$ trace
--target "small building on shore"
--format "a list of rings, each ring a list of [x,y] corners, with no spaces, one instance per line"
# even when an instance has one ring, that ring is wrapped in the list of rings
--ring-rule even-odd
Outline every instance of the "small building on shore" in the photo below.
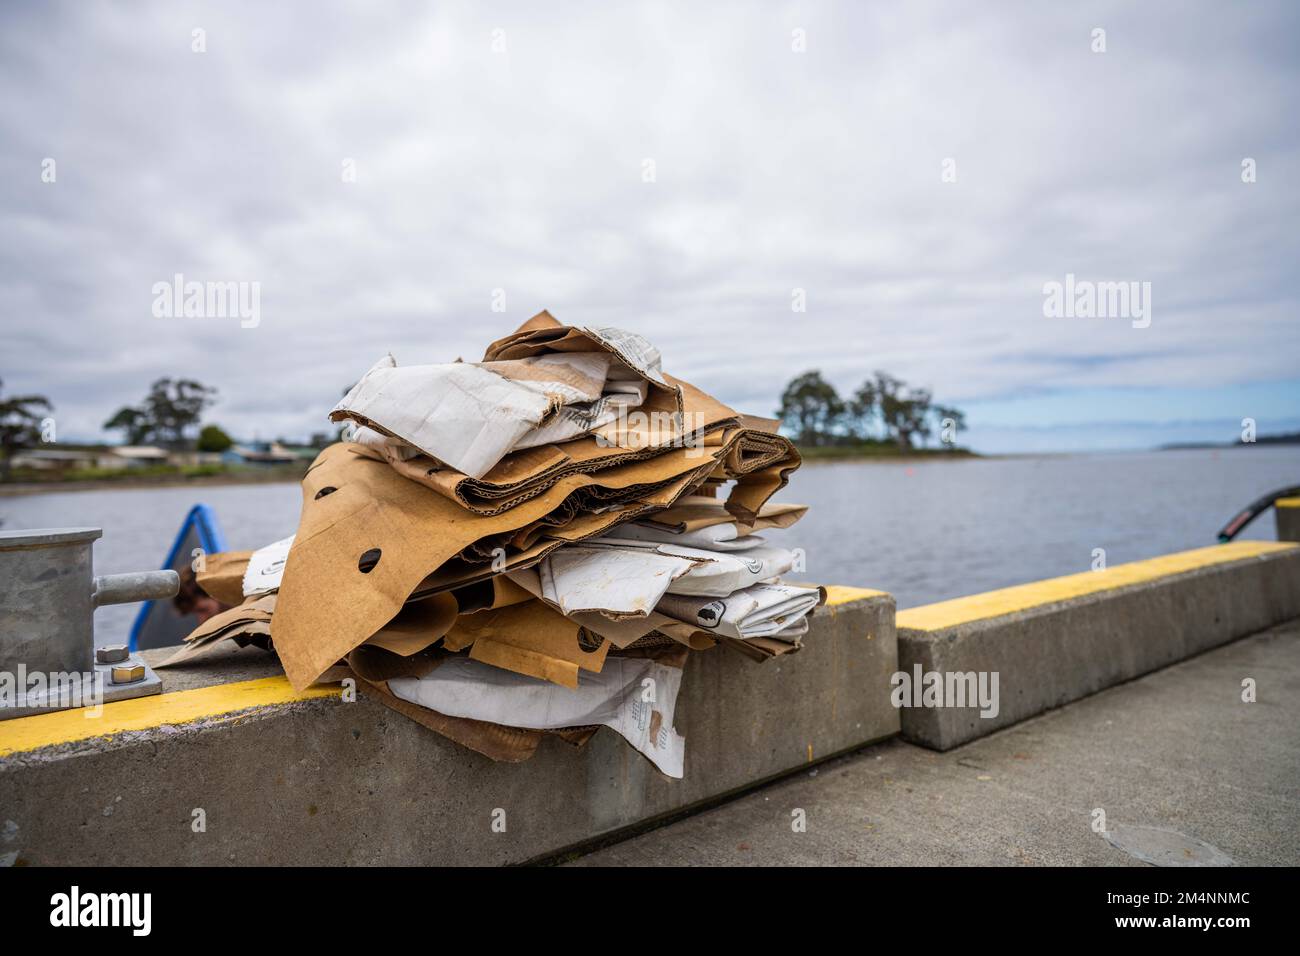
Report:
[[[59,472],[83,469],[107,469],[111,470],[144,467],[169,464],[170,458],[169,451],[153,446],[110,446],[64,447],[49,445],[24,450],[15,454],[12,460],[12,468],[46,472]]]
[[[297,463],[301,457],[294,449],[277,442],[256,442],[234,445],[221,454],[222,463],[240,465],[267,466],[287,465]]]
[[[169,464],[171,460],[171,453],[164,449],[153,446],[122,445],[124,446],[112,446],[103,450],[106,454],[102,456],[99,467],[143,467]]]

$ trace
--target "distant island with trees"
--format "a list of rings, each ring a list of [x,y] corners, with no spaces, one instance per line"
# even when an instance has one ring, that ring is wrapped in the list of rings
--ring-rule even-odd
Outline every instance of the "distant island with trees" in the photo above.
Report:
[[[938,455],[970,456],[974,453],[957,445],[957,435],[966,428],[964,413],[953,407],[934,403],[929,389],[913,387],[885,372],[878,370],[845,399],[816,369],[804,373],[791,380],[783,391],[776,414],[805,457],[817,458],[846,457],[892,457]],[[927,447],[932,436],[938,439],[938,447]]]
[[[1289,445],[1300,444],[1300,432],[1260,435],[1249,441],[1239,438],[1229,442],[1209,442],[1211,441],[1169,443],[1158,446],[1156,450],[1169,451],[1230,448],[1253,444],[1266,445]]]
[[[216,397],[216,390],[188,378],[161,378],[152,383],[140,404],[120,408],[103,423],[103,429],[120,433],[124,445],[70,443],[57,440],[52,401],[41,395],[0,395],[0,483],[172,482],[190,480],[292,480],[299,476],[316,452],[339,436],[321,431],[298,443],[285,440],[239,444],[218,425],[201,421]],[[957,434],[966,428],[964,416],[957,408],[933,403],[930,391],[913,387],[880,370],[844,399],[819,371],[813,369],[794,378],[783,391],[777,415],[806,458],[889,457],[973,454],[956,445]]]

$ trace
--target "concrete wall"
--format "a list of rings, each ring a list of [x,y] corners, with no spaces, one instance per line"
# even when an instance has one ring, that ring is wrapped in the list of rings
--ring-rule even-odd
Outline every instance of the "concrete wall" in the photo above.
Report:
[[[610,730],[603,729],[581,750],[551,737],[525,764],[498,764],[456,745],[372,700],[345,703],[329,688],[298,700],[281,677],[265,677],[265,662],[224,669],[237,683],[192,689],[104,707],[103,724],[69,712],[0,722],[0,857],[29,864],[495,864],[525,861],[681,810],[898,732],[900,715],[888,702],[889,678],[897,667],[893,598],[880,592],[832,589],[834,603],[817,611],[802,652],[758,664],[720,647],[690,656],[677,709],[677,727],[687,740],[685,780],[670,781]],[[193,832],[194,809],[205,811],[206,832]],[[493,813],[504,809],[506,832],[492,832]]]
[[[1278,499],[1274,504],[1277,536],[1279,541],[1300,542],[1300,497]]]
[[[999,710],[996,717],[982,717],[978,707],[908,707],[902,714],[902,732],[905,739],[942,751],[1050,709],[1227,642],[1300,616],[1300,546],[1273,542],[1237,542],[907,610],[897,615],[900,667],[904,671],[998,674]]]
[[[677,729],[687,738],[686,779],[669,781],[611,731],[603,729],[581,750],[549,737],[528,763],[498,764],[458,746],[366,697],[349,704],[330,686],[294,693],[271,658],[254,650],[232,651],[183,672],[166,671],[167,694],[105,706],[96,720],[74,711],[0,722],[0,864],[496,864],[528,861],[651,823],[900,731],[910,740],[942,750],[1250,633],[1300,616],[1300,546],[1270,542],[1238,542],[897,612],[889,594],[833,587],[831,604],[816,613],[802,653],[757,664],[720,648],[691,655],[677,708]],[[890,677],[918,666],[925,672],[998,672],[998,716],[986,720],[973,707],[894,708]],[[195,809],[204,810],[206,832],[194,832]],[[497,810],[504,811],[505,832],[493,832]]]

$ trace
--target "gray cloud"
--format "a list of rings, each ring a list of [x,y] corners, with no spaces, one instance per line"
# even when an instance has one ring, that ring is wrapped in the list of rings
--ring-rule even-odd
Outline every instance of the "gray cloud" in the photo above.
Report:
[[[845,388],[881,367],[959,403],[1075,389],[1226,386],[1297,378],[1294,273],[1300,166],[1295,125],[1298,9],[1288,4],[953,4],[581,5],[474,4],[375,8],[366,4],[6,5],[0,16],[0,188],[6,225],[0,243],[5,388],[44,391],[56,402],[62,434],[92,437],[116,406],[139,399],[154,376],[188,373],[222,390],[212,417],[245,437],[317,431],[340,391],[387,349],[405,363],[478,357],[483,346],[544,306],[568,323],[624,325],[651,336],[672,370],[751,412],[770,413],[785,379],[816,366]],[[1041,285],[1065,276],[1152,282],[1153,324],[1043,318]],[[259,281],[262,324],[241,330],[236,319],[156,319],[150,287],[178,272],[190,279]],[[1257,159],[1259,182],[1241,183],[1240,161]],[[1107,53],[1089,51],[1091,29],[1107,29]],[[57,160],[57,183],[40,182],[42,158]],[[793,288],[807,289],[808,312],[790,312]],[[192,29],[206,29],[207,53],[190,52]],[[792,29],[807,30],[807,53],[791,52]],[[956,160],[957,183],[940,182],[941,162]],[[506,289],[507,314],[490,311],[495,288]],[[342,183],[341,164],[355,159],[357,182]],[[654,159],[658,181],[642,182],[643,160]],[[499,28],[507,52],[490,48]]]

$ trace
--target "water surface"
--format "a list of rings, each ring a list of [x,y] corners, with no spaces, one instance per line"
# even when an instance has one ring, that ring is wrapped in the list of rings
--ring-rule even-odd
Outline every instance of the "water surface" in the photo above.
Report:
[[[778,498],[810,504],[811,512],[794,528],[768,535],[773,542],[804,549],[808,558],[803,580],[873,587],[892,592],[902,608],[1091,568],[1098,547],[1110,565],[1212,544],[1219,528],[1248,501],[1282,486],[1300,484],[1300,447],[1250,446],[1228,449],[893,463],[852,461],[805,464]],[[159,567],[188,508],[199,501],[213,506],[232,549],[254,548],[294,533],[301,497],[296,483],[67,492],[0,499],[3,528],[102,526],[105,535],[95,546],[97,574]],[[96,613],[97,639],[124,639],[135,613],[135,607],[108,607]],[[1273,516],[1266,513],[1242,537],[1273,538]]]

